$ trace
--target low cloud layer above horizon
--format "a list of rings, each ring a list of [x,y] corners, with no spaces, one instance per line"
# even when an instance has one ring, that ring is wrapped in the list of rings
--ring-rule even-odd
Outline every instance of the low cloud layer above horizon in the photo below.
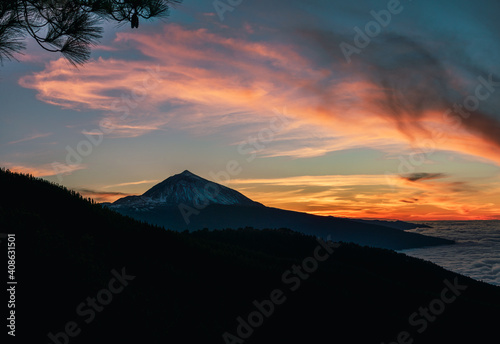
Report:
[[[43,54],[44,64],[37,63],[35,47],[23,58],[25,69],[6,64],[7,82],[15,82],[19,97],[37,97],[24,106],[15,106],[15,100],[1,99],[12,103],[3,117],[0,156],[5,167],[34,171],[38,175],[58,180],[48,169],[54,161],[67,166],[68,145],[76,152],[80,141],[99,142],[77,165],[64,167],[64,184],[113,198],[113,193],[141,194],[147,186],[140,181],[162,180],[187,168],[209,179],[210,172],[224,170],[228,160],[240,160],[243,171],[227,184],[260,202],[274,206],[324,215],[418,219],[500,219],[500,70],[497,63],[500,57],[500,24],[496,18],[500,5],[493,1],[371,1],[352,2],[338,1],[256,1],[244,2],[220,18],[210,3],[187,2],[174,11],[167,23],[157,22],[142,26],[140,30],[106,28],[109,34],[93,54],[94,59],[80,69],[71,68],[63,58]],[[98,129],[106,132],[102,141]],[[37,116],[26,114],[37,110]]]

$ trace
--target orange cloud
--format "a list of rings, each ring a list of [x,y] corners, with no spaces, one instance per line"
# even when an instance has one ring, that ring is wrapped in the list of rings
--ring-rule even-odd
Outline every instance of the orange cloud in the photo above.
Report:
[[[302,176],[283,178],[261,179],[232,179],[229,185],[241,191],[247,196],[268,206],[306,212],[318,215],[363,218],[372,218],[414,220],[497,219],[500,208],[497,202],[500,196],[500,184],[489,181],[469,183],[451,180],[421,179],[417,182],[399,177],[395,189],[388,186],[385,175],[328,175],[326,176]]]
[[[93,60],[80,70],[71,69],[63,59],[50,62],[43,71],[21,78],[19,82],[24,87],[36,89],[40,100],[58,106],[78,110],[92,109],[102,111],[108,126],[114,128],[112,135],[133,137],[155,130],[180,129],[199,134],[218,132],[234,138],[235,146],[243,138],[269,126],[269,120],[274,116],[273,109],[286,107],[291,124],[275,135],[273,145],[263,149],[261,156],[271,157],[286,156],[301,158],[318,156],[334,151],[360,147],[368,147],[406,158],[416,152],[424,152],[424,159],[430,159],[436,151],[449,151],[500,164],[500,126],[494,117],[478,111],[473,112],[466,118],[447,112],[452,106],[451,100],[446,98],[459,77],[454,69],[444,70],[426,48],[407,39],[393,39],[400,51],[414,51],[420,64],[400,62],[409,55],[391,56],[391,61],[380,64],[380,57],[364,50],[359,63],[320,63],[297,41],[291,39],[287,42],[255,41],[250,30],[234,36],[230,30],[220,33],[168,24],[159,32],[119,33],[112,47],[117,58]],[[398,214],[406,218],[428,219],[493,217],[498,211],[498,189],[475,183],[476,190],[482,190],[482,199],[455,181],[428,181],[412,184],[397,177],[402,172],[394,171],[393,189],[388,186],[386,176],[336,176],[332,178],[307,177],[272,181],[274,185],[285,189],[269,191],[270,186],[262,181],[231,181],[245,188],[258,200],[267,204],[320,214],[381,218]],[[141,60],[120,58],[121,53],[128,54],[131,46],[142,55]],[[327,49],[331,44],[326,37],[322,43]],[[311,192],[313,187],[322,187],[322,192]]]
[[[105,186],[104,188],[120,187],[125,186],[137,185],[146,184],[150,184],[160,181],[158,180],[140,180],[142,181],[128,182],[122,183]]]
[[[86,166],[84,164],[74,165],[69,165],[57,163],[49,164],[44,164],[36,166],[31,166],[20,164],[12,163],[6,162],[8,163],[4,163],[4,167],[14,172],[21,173],[30,174],[36,177],[42,177],[55,176],[59,174],[65,175],[81,169],[86,169]]]
[[[170,23],[159,33],[118,33],[112,49],[119,50],[130,44],[149,60],[96,59],[80,70],[71,69],[63,59],[50,62],[44,71],[20,78],[21,86],[37,89],[39,100],[65,108],[102,110],[106,118],[115,130],[113,135],[133,136],[168,127],[208,131],[233,125],[253,124],[263,127],[272,114],[271,109],[286,106],[295,121],[293,126],[276,138],[277,142],[299,136],[309,138],[315,133],[315,138],[324,138],[307,147],[301,147],[300,140],[294,146],[278,145],[275,150],[266,150],[266,156],[287,156],[302,157],[322,155],[330,151],[367,146],[388,151],[392,145],[409,145],[417,149],[424,140],[432,143],[436,149],[454,151],[478,156],[500,163],[500,151],[498,145],[492,145],[491,135],[469,132],[465,127],[476,127],[484,131],[485,116],[477,113],[458,127],[450,126],[451,118],[443,115],[445,108],[440,106],[426,108],[412,117],[411,108],[400,107],[398,115],[388,115],[388,110],[380,105],[386,103],[388,88],[363,75],[363,70],[348,69],[353,78],[336,76],[335,65],[329,71],[303,55],[300,46],[270,42],[253,42],[248,39],[226,37],[210,32],[206,29],[188,29]],[[437,132],[439,137],[432,136]]]
[[[101,203],[104,202],[113,202],[120,198],[128,196],[130,196],[130,194],[119,192],[103,192],[94,190],[86,189],[76,189],[81,195],[87,198],[91,198],[97,202]]]

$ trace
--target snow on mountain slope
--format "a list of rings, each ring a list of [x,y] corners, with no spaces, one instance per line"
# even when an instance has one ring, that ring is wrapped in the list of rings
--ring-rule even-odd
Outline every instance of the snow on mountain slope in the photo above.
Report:
[[[232,205],[255,206],[262,206],[262,204],[255,202],[234,190],[200,177],[186,170],[183,172],[170,177],[153,187],[140,196],[130,196],[122,198],[114,202],[111,207],[128,206],[140,208],[162,204],[169,205],[177,205],[181,204],[194,205],[207,205],[211,204]]]

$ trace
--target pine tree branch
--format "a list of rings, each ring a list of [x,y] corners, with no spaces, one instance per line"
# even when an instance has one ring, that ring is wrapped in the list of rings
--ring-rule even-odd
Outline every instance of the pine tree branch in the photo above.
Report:
[[[102,35],[103,30],[101,26],[103,20],[114,21],[118,23],[130,22],[133,16],[135,21],[139,18],[146,19],[168,17],[170,6],[180,4],[183,0],[26,0],[0,0],[0,63],[5,59],[12,59],[25,48],[24,41],[28,35],[33,38],[42,49],[51,52],[60,52],[71,63],[76,66],[85,63],[90,58],[91,46],[97,44]]]

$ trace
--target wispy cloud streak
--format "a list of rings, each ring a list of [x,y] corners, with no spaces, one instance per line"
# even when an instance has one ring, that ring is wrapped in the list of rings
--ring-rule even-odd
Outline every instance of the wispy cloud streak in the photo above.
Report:
[[[7,142],[9,143],[6,143],[10,145],[19,143],[34,140],[40,138],[48,137],[52,135],[54,133],[41,133],[39,134],[34,134],[18,140]]]
[[[135,185],[148,184],[150,184],[158,182],[160,180],[141,180],[143,181],[128,182],[110,185],[109,185],[102,187],[106,189],[109,188],[118,187]]]

